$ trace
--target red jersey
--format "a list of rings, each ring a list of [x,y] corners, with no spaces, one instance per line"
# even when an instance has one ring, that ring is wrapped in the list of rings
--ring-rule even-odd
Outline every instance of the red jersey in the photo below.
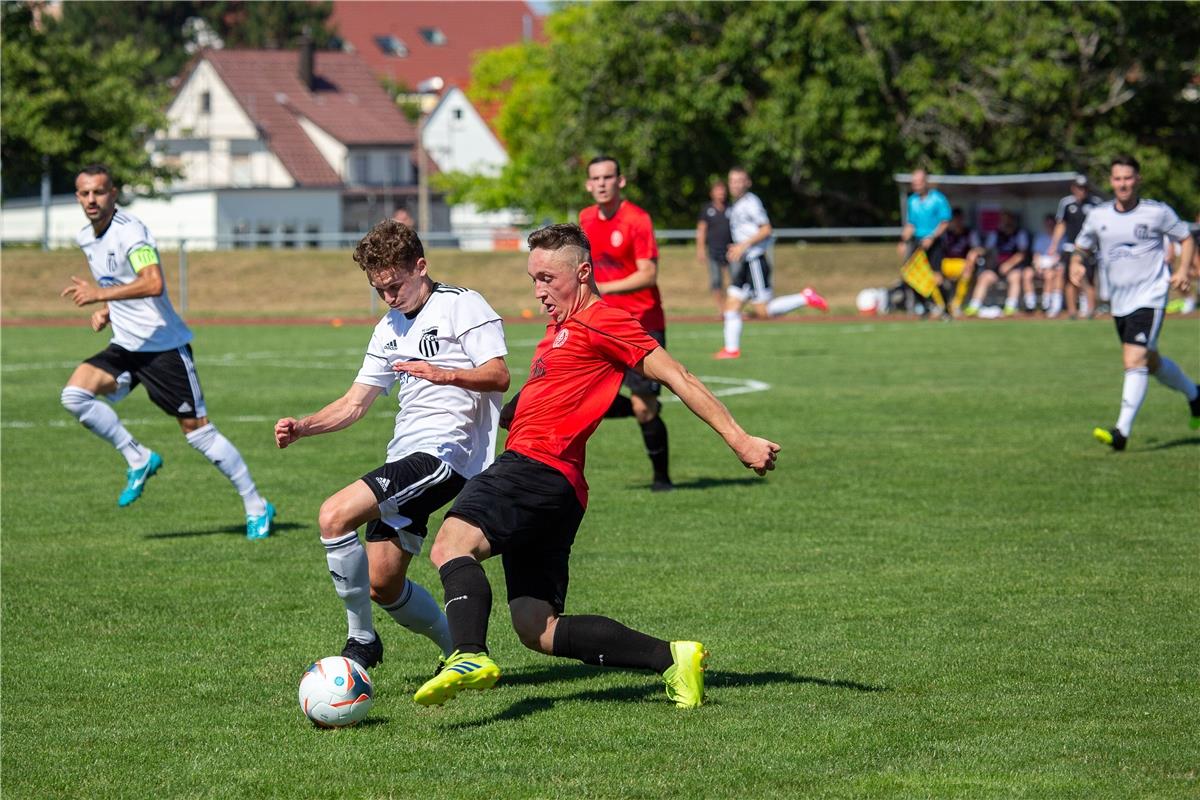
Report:
[[[596,281],[602,283],[618,280],[635,272],[637,259],[658,259],[658,253],[651,219],[647,211],[624,199],[611,219],[601,219],[598,204],[587,208],[580,213],[580,224],[590,242]],[[659,291],[656,285],[624,293],[606,294],[604,298],[609,305],[629,311],[647,330],[665,331],[665,320]]]
[[[660,346],[628,312],[613,307],[603,298],[559,325],[552,322],[547,326],[546,336],[535,349],[529,379],[522,389],[505,448],[548,465],[562,473],[572,485],[582,506],[587,507],[588,486],[584,477],[585,447],[587,440],[596,429],[620,388],[627,368],[634,366]]]

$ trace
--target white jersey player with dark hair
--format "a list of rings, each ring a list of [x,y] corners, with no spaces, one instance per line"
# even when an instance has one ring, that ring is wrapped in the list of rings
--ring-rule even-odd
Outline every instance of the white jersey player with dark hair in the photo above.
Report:
[[[96,397],[103,394],[111,404],[121,400],[134,387],[143,383],[151,400],[169,415],[176,417],[188,443],[201,452],[229,479],[242,497],[246,518],[246,536],[254,541],[269,536],[276,509],[261,497],[239,450],[210,423],[190,347],[192,333],[173,308],[165,287],[156,242],[143,222],[116,206],[117,192],[108,169],[99,163],[84,167],[76,177],[76,197],[89,221],[76,237],[98,286],[74,276],[61,294],[80,306],[104,304],[91,315],[91,327],[96,333],[110,326],[113,334],[109,347],[79,365],[60,394],[62,405],[85,426],[120,452],[128,464],[126,485],[118,499],[118,506],[126,507],[142,496],[146,483],[163,465],[162,457],[133,438],[111,406]]]
[[[372,600],[378,604],[399,624],[434,641],[448,657],[453,647],[443,610],[426,589],[406,577],[411,558],[421,552],[429,516],[456,496],[465,482],[492,463],[502,394],[511,380],[504,358],[507,352],[501,319],[479,293],[435,282],[429,276],[421,242],[412,229],[394,219],[378,223],[358,245],[353,256],[390,309],[375,327],[361,368],[346,394],[307,418],[280,418],[275,427],[276,444],[282,449],[301,438],[344,429],[364,416],[375,399],[395,388],[399,408],[384,464],[330,496],[320,508],[319,526],[334,587],[346,608],[348,637],[342,654],[369,669],[382,661],[383,647],[372,621]],[[366,548],[360,543],[356,528],[365,524]]]
[[[1140,175],[1138,160],[1126,155],[1115,157],[1111,163],[1110,180],[1115,199],[1095,207],[1086,218],[1076,241],[1070,268],[1070,280],[1078,287],[1085,276],[1084,258],[1092,252],[1098,260],[1098,280],[1101,296],[1108,297],[1119,337],[1122,343],[1125,374],[1120,411],[1115,428],[1094,428],[1093,435],[1099,441],[1119,451],[1125,449],[1136,416],[1145,397],[1150,373],[1161,383],[1183,394],[1189,402],[1192,429],[1200,428],[1200,388],[1172,360],[1159,353],[1157,344],[1170,288],[1188,291],[1188,270],[1196,246],[1188,227],[1167,204],[1139,197]],[[1172,273],[1164,260],[1164,237],[1183,245],[1180,266]]]

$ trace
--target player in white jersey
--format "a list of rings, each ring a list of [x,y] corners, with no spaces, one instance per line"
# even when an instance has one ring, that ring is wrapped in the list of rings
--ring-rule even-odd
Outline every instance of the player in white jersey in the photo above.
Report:
[[[502,322],[482,296],[472,290],[436,283],[430,278],[421,241],[412,229],[392,219],[378,223],[357,246],[353,256],[390,310],[376,325],[360,371],[346,394],[308,417],[279,419],[275,427],[276,444],[283,449],[300,438],[341,430],[362,418],[376,398],[396,387],[399,409],[385,464],[327,498],[319,511],[319,526],[330,574],[347,611],[348,638],[342,654],[369,668],[382,661],[382,643],[372,624],[372,599],[403,626],[433,640],[447,657],[453,649],[444,613],[426,589],[406,577],[410,559],[421,551],[429,516],[455,497],[465,482],[489,464],[493,458],[501,396],[510,383]],[[358,540],[357,527],[366,524],[366,548]]]
[[[1092,252],[1098,260],[1098,279],[1101,297],[1107,296],[1122,345],[1125,373],[1121,406],[1116,426],[1112,429],[1094,428],[1094,438],[1118,451],[1124,449],[1147,390],[1149,373],[1163,384],[1185,395],[1189,403],[1192,429],[1200,428],[1200,388],[1171,360],[1158,352],[1157,343],[1170,288],[1186,292],[1189,284],[1188,272],[1196,246],[1187,226],[1168,205],[1139,197],[1140,175],[1138,160],[1126,155],[1112,159],[1109,176],[1115,199],[1094,208],[1087,216],[1075,244],[1070,267],[1070,280],[1078,287],[1085,275],[1084,257]],[[1163,257],[1163,236],[1182,244],[1181,264],[1172,274]]]
[[[717,359],[735,359],[740,357],[740,343],[743,324],[742,307],[749,301],[759,318],[771,318],[809,305],[824,312],[828,310],[827,301],[808,286],[799,293],[778,297],[773,294],[772,267],[767,252],[773,237],[773,229],[761,199],[749,190],[752,183],[746,169],[735,167],[728,172],[728,187],[734,202],[729,213],[729,223],[733,243],[727,250],[731,278],[724,310],[724,346],[713,355]]]
[[[134,440],[110,406],[96,397],[101,394],[114,404],[140,383],[144,385],[151,400],[169,415],[176,417],[188,443],[201,452],[231,481],[243,499],[248,539],[265,539],[270,533],[276,509],[260,496],[240,452],[209,421],[190,346],[192,333],[173,309],[165,287],[156,242],[142,221],[115,206],[117,193],[109,171],[101,164],[85,166],[76,177],[76,196],[89,222],[77,235],[77,242],[84,251],[97,287],[75,276],[61,294],[80,306],[103,304],[91,317],[91,327],[96,333],[110,326],[113,334],[108,348],[78,365],[61,394],[61,404],[87,428],[114,446],[128,462],[126,485],[117,502],[126,507],[141,497],[147,480],[162,467],[162,457]]]

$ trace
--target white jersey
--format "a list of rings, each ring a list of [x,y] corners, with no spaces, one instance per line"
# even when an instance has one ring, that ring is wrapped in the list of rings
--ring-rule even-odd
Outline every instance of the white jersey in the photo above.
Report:
[[[453,386],[438,385],[391,370],[392,363],[419,360],[444,369],[470,369],[507,354],[502,321],[481,295],[469,289],[434,283],[433,293],[413,317],[392,310],[377,323],[355,382],[382,388],[386,394],[396,384],[399,409],[395,419],[394,436],[387,448],[387,462],[393,462],[417,451],[435,456],[468,479],[490,464],[494,455],[502,395],[498,392],[477,392]]]
[[[734,243],[741,243],[753,237],[763,225],[769,225],[770,221],[761,200],[751,192],[746,192],[730,207],[729,216],[730,231]],[[766,251],[773,237],[769,237],[763,241],[758,243],[748,249],[742,259],[748,260],[762,256]]]
[[[1141,199],[1134,208],[1125,212],[1117,211],[1114,201],[1105,202],[1088,213],[1079,236],[1075,240],[1076,249],[1095,253],[1098,260],[1098,283],[1101,297],[1109,298],[1112,316],[1125,316],[1141,308],[1165,308],[1169,292],[1170,270],[1164,259],[1164,236],[1176,242],[1184,241],[1190,234],[1188,227],[1170,206],[1157,201]]]
[[[141,220],[117,208],[109,225],[98,238],[90,224],[84,227],[76,237],[77,243],[85,253],[93,276],[100,288],[131,284],[143,268],[160,262],[155,240]],[[113,343],[131,351],[159,352],[173,350],[191,342],[192,333],[172,307],[165,285],[159,296],[108,301]]]

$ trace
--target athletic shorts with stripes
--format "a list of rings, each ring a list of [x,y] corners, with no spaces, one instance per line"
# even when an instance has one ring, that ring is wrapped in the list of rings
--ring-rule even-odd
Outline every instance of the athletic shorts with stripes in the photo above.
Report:
[[[397,540],[403,550],[414,555],[420,554],[427,530],[429,516],[454,499],[465,483],[465,479],[444,462],[430,454],[419,452],[383,465],[361,477],[375,495],[381,517],[368,523],[365,534],[366,541],[382,541]]]
[[[766,303],[773,298],[772,266],[765,254],[756,257],[743,260],[731,265],[730,285],[727,289],[727,295],[743,302]]]
[[[116,379],[119,385],[127,385],[131,389],[140,384],[144,385],[151,400],[167,414],[181,419],[193,419],[207,416],[203,395],[193,359],[190,344],[173,350],[153,352],[130,351],[116,344],[110,344],[107,348],[83,362],[105,371]]]
[[[1122,343],[1141,346],[1151,350],[1157,350],[1157,339],[1161,331],[1164,315],[1164,309],[1143,307],[1136,310],[1129,315],[1113,317],[1118,335]]]

